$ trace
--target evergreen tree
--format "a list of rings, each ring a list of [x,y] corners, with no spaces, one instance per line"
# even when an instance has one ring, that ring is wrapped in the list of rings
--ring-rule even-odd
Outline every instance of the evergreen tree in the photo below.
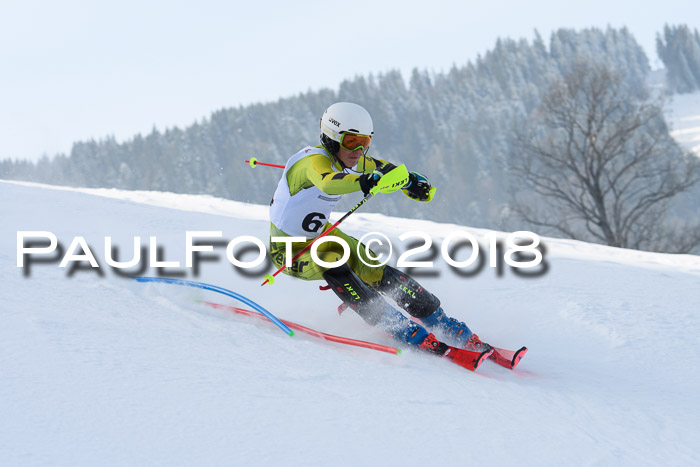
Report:
[[[677,93],[688,93],[700,89],[700,36],[696,28],[692,34],[687,25],[674,26],[664,25],[663,37],[657,33],[656,45],[658,54],[664,64],[667,71],[667,76],[669,91]]]

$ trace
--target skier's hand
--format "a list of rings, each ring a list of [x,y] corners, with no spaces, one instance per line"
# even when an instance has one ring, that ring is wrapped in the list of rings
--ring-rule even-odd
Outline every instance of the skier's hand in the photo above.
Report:
[[[432,200],[435,190],[428,181],[426,177],[416,172],[410,172],[408,184],[403,187],[403,190],[406,195],[412,199],[423,202],[428,202]]]
[[[375,173],[379,172],[380,176],[380,177],[388,173],[397,167],[396,166],[396,165],[387,162],[376,169],[375,168]]]
[[[367,196],[372,188],[376,186],[380,178],[397,167],[393,164],[389,163],[386,163],[381,166],[376,168],[373,172],[361,175],[359,179],[361,189],[364,195]]]

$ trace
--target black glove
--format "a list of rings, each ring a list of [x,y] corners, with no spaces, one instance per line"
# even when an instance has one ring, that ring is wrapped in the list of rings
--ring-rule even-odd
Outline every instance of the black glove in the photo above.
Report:
[[[426,177],[416,172],[409,172],[409,183],[403,187],[403,190],[407,196],[415,200],[425,202],[431,200],[431,191],[432,187]]]
[[[375,169],[375,173],[378,172],[382,175],[384,175],[396,168],[395,164],[389,163],[387,162],[380,166]]]
[[[375,187],[381,177],[397,167],[393,164],[389,163],[386,163],[376,168],[373,172],[361,175],[359,178],[360,186],[364,195],[367,196],[371,189]]]

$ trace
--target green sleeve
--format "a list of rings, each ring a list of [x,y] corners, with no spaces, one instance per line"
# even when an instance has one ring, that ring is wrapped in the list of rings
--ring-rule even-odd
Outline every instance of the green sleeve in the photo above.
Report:
[[[337,172],[333,167],[329,158],[321,154],[312,154],[296,162],[287,172],[287,180],[290,190],[290,194],[294,195],[303,189],[315,186],[325,193],[331,195],[338,195],[361,191],[359,180],[361,174]],[[360,162],[357,168],[364,168],[363,173],[373,172],[377,166],[383,165],[384,161],[376,160],[366,156],[364,163]]]

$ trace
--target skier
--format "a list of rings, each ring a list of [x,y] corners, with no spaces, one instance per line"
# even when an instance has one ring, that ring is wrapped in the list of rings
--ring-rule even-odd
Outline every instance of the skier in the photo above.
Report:
[[[292,243],[292,255],[295,255],[331,226],[328,220],[332,209],[344,194],[360,191],[366,196],[382,176],[397,168],[394,164],[367,155],[374,134],[371,116],[362,106],[340,101],[330,106],[320,118],[321,145],[303,148],[288,160],[270,205],[271,237],[306,237],[308,241]],[[388,265],[381,265],[366,254],[363,244],[358,251],[358,240],[336,229],[328,234],[343,238],[350,247],[350,257],[342,266],[329,269],[315,263],[308,251],[283,271],[287,274],[305,280],[325,280],[343,303],[355,310],[367,323],[382,328],[398,340],[412,346],[440,355],[446,354],[450,347],[438,340],[430,331],[438,332],[450,339],[458,347],[480,352],[489,350],[490,346],[484,343],[462,322],[446,316],[439,300],[408,275]],[[429,203],[435,193],[426,177],[416,172],[410,172],[408,182],[401,190],[411,199]],[[326,242],[318,247],[317,256],[325,262],[335,262],[341,259],[343,252],[341,245],[335,242]],[[285,242],[270,242],[270,256],[278,268],[285,264]],[[407,318],[384,300],[381,294],[391,298],[410,315],[420,320],[423,326]]]

